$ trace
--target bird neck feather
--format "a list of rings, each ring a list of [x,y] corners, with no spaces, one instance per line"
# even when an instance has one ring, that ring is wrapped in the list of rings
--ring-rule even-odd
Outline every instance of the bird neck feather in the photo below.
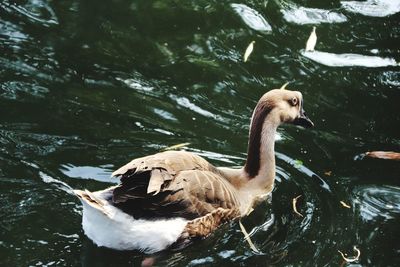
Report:
[[[270,187],[273,183],[275,175],[275,160],[274,149],[275,135],[278,124],[274,117],[276,117],[271,107],[267,102],[259,103],[254,110],[251,122],[247,155],[247,159],[244,168],[245,173],[249,180],[255,180],[252,182],[262,183],[258,186],[265,187]]]

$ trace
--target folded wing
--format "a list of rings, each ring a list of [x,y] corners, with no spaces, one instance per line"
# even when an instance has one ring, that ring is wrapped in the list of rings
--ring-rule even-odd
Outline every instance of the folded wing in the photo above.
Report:
[[[113,190],[113,201],[114,205],[135,217],[140,218],[161,218],[182,217],[191,220],[205,215],[219,208],[230,209],[237,207],[238,205],[235,188],[227,181],[217,169],[201,157],[191,153],[182,151],[169,151],[133,160],[113,173],[114,176],[120,177],[121,184]]]

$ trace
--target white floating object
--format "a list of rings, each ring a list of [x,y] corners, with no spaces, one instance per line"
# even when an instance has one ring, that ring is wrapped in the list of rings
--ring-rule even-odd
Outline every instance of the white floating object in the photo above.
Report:
[[[342,23],[347,21],[347,17],[340,13],[328,10],[315,8],[308,8],[300,6],[293,4],[288,4],[280,10],[283,14],[283,18],[288,22],[302,25],[307,24],[333,23]]]
[[[315,46],[317,42],[316,27],[313,27],[313,29],[307,41],[305,51],[314,51]]]
[[[357,253],[356,256],[349,258],[345,257],[344,253],[342,253],[342,252],[338,250],[338,251],[344,260],[348,263],[354,262],[358,261],[361,254],[360,250],[355,246],[354,245],[353,250]]]
[[[255,41],[252,41],[248,46],[244,54],[244,62],[247,62],[248,58],[252,52],[254,48],[254,45]]]
[[[281,90],[285,90],[287,85],[290,83],[288,82],[287,82],[281,86],[280,89]]]
[[[400,0],[369,0],[365,1],[342,1],[341,4],[343,8],[350,12],[361,14],[366,16],[377,17],[384,17],[392,15],[400,12]]]
[[[245,23],[248,26],[254,30],[259,31],[271,31],[272,29],[270,25],[268,23],[259,12],[243,4],[231,4],[231,6],[235,11],[242,19]]]
[[[150,86],[146,85],[143,84],[142,81],[141,81],[137,79],[124,79],[117,77],[116,80],[120,81],[127,85],[129,87],[133,89],[144,91],[152,91],[154,88]]]
[[[260,252],[254,244],[251,239],[250,236],[246,230],[241,222],[241,220],[239,220],[239,225],[241,230],[244,235],[244,236],[250,247],[254,252],[259,253],[260,253]]]
[[[309,52],[311,51],[301,51],[302,55],[314,61],[327,66],[336,67],[363,66],[361,67],[375,67],[396,66],[398,65],[393,58],[384,58],[376,56],[372,56],[356,54],[349,53],[339,54],[317,51]]]

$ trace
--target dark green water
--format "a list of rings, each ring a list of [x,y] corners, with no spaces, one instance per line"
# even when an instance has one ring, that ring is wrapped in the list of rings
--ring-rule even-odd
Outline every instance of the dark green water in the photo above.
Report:
[[[353,245],[361,250],[360,260],[351,266],[400,266],[400,163],[373,159],[356,160],[358,154],[373,150],[400,150],[400,67],[330,67],[311,61],[300,54],[314,24],[302,25],[285,20],[276,1],[242,1],[260,13],[273,28],[268,34],[251,29],[230,6],[231,1],[125,0],[101,1],[1,0],[0,8],[0,266],[139,266],[144,256],[138,252],[120,252],[97,247],[84,236],[81,227],[81,206],[78,200],[66,191],[62,181],[74,188],[101,189],[115,182],[108,177],[111,171],[133,158],[157,152],[167,146],[190,141],[188,150],[200,154],[218,166],[236,166],[244,164],[249,118],[257,100],[266,91],[290,81],[289,88],[303,92],[306,110],[316,125],[311,131],[289,126],[280,127],[277,142],[277,176],[271,204],[262,204],[243,222],[262,254],[254,253],[244,239],[237,223],[225,225],[209,238],[182,251],[165,253],[155,264],[161,266],[338,266],[343,262],[337,250],[353,254]],[[351,13],[341,9],[339,1],[298,1],[298,5],[338,11],[348,17],[346,22],[317,25],[318,43],[316,49],[334,53],[354,53],[399,59],[400,14],[380,18]],[[255,47],[247,64],[241,60],[247,45],[255,39]],[[292,198],[301,194],[297,207],[304,217],[297,217],[292,210]],[[340,205],[341,199],[352,207],[348,210]]]

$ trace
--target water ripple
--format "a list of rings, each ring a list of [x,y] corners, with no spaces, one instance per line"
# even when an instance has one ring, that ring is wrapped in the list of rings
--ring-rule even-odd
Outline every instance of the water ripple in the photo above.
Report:
[[[72,164],[64,164],[60,166],[60,171],[65,175],[71,178],[90,179],[91,179],[102,182],[113,183],[115,183],[119,180],[115,180],[117,179],[111,177],[112,170],[109,168],[114,167],[111,165],[107,165],[98,167],[88,166],[75,166]]]
[[[340,13],[329,10],[320,9],[316,8],[308,8],[287,3],[281,10],[283,14],[284,19],[289,22],[298,24],[302,25],[307,24],[334,23],[343,23],[347,21],[347,17]]]
[[[373,221],[381,217],[387,220],[397,218],[400,214],[400,187],[390,186],[360,186],[353,189],[354,198],[355,200],[356,206],[359,210],[360,215],[364,220],[369,221]]]
[[[18,81],[9,81],[1,84],[0,85],[0,97],[7,99],[16,100],[22,100],[27,97],[26,96],[26,95],[35,97],[36,98],[44,98],[49,91],[47,88],[42,86],[30,83]]]
[[[267,32],[272,30],[272,28],[269,24],[259,12],[249,7],[244,4],[231,4],[232,7],[242,19],[245,23],[248,26],[256,31]]]
[[[46,1],[38,0],[30,0],[25,3],[25,5],[19,5],[9,1],[5,0],[0,3],[0,9],[4,10],[8,13],[12,15],[16,15],[19,17],[35,23],[40,26],[44,26],[49,27],[53,25],[59,25],[58,19],[54,11]]]

